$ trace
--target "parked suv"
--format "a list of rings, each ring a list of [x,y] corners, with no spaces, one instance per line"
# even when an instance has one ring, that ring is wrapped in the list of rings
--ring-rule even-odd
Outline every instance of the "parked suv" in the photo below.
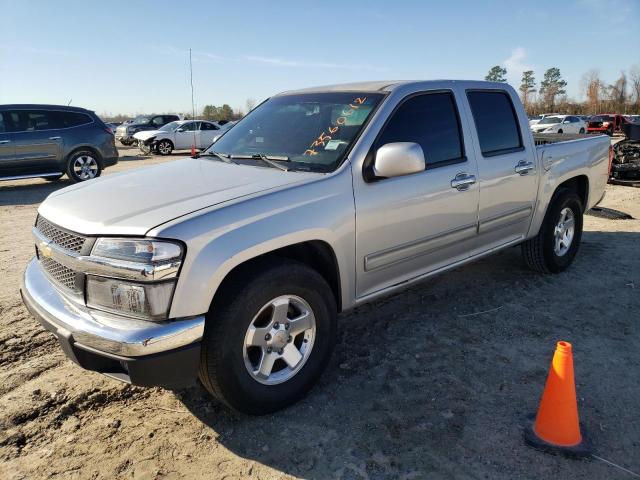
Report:
[[[66,173],[71,181],[78,182],[98,177],[103,169],[117,163],[118,155],[113,134],[94,112],[78,107],[24,104],[26,105],[0,105],[0,180],[9,180],[41,177],[47,180],[58,180]]]
[[[121,125],[116,129],[115,136],[123,145],[127,146],[131,145],[136,141],[133,136],[138,132],[150,130],[157,130],[161,127],[171,122],[175,121],[182,120],[181,116],[170,114],[172,115],[142,115],[137,117],[130,123]]]

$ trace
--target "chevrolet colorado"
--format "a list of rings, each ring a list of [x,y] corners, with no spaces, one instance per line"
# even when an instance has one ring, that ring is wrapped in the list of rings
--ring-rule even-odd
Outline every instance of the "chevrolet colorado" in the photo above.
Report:
[[[602,199],[607,181],[610,144],[606,135],[555,142],[551,139],[535,145],[526,114],[514,89],[505,84],[474,81],[409,81],[358,83],[286,92],[266,100],[198,156],[117,174],[54,191],[40,206],[33,231],[37,253],[26,268],[21,290],[25,304],[42,325],[56,335],[66,355],[82,367],[137,385],[179,387],[199,379],[209,392],[233,409],[252,414],[269,413],[293,403],[309,390],[326,365],[336,340],[337,314],[418,281],[519,243],[526,265],[542,273],[565,271],[576,257],[582,233],[583,213]]]

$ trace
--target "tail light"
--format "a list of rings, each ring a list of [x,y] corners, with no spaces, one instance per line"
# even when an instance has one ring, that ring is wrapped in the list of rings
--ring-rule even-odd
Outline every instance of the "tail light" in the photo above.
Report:
[[[109,127],[104,127],[103,130],[107,133],[111,135],[115,135],[115,132]]]

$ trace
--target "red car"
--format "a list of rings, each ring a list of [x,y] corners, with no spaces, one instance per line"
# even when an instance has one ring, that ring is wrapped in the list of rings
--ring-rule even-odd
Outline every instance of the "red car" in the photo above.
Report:
[[[587,126],[587,133],[605,133],[611,136],[614,134],[622,131],[622,125],[629,122],[624,116],[619,114],[610,113],[608,114],[601,114],[590,117]]]

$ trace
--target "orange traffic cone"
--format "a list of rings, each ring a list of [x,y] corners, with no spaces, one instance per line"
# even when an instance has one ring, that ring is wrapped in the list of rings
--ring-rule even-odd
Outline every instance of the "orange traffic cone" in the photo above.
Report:
[[[580,430],[574,378],[572,350],[572,345],[565,341],[558,341],[536,418],[534,423],[525,429],[525,442],[534,447],[552,453],[561,453],[572,456],[587,456],[591,453],[588,445]]]
[[[195,145],[192,144],[191,149],[191,157],[194,158],[196,157],[196,150]]]

